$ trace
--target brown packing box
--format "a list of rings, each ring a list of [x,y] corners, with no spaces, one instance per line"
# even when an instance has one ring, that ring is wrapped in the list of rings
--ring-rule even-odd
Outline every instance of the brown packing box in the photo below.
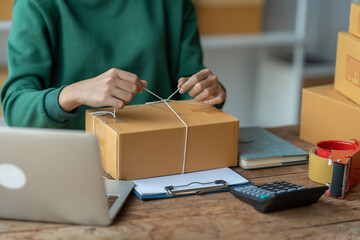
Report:
[[[351,9],[349,27],[349,32],[357,36],[358,37],[360,37],[360,3],[352,3],[351,5]]]
[[[360,139],[360,126],[359,122],[360,116],[360,106],[355,103],[334,89],[332,85],[326,85],[315,87],[303,89],[301,113],[300,136],[301,139],[314,144],[320,141],[327,140],[343,140],[348,141],[353,138]]]
[[[185,135],[186,130],[185,126],[164,103],[131,106],[117,112],[117,119],[108,114],[94,118],[90,113],[100,110],[87,110],[86,115],[86,132],[93,132],[93,124],[95,127],[95,133],[99,140],[102,160],[104,169],[117,179],[127,180],[145,178],[165,175],[178,174],[182,172],[184,155]],[[189,127],[187,147],[185,172],[205,170],[237,165],[238,129],[239,123],[237,119],[213,107],[180,102],[169,103]]]
[[[3,66],[0,66],[0,90],[1,88],[8,76],[8,72],[7,67]],[[2,117],[3,116],[1,106],[1,102],[0,104],[0,117]]]
[[[317,86],[330,84],[334,84],[334,76],[323,76],[319,77],[315,77],[307,78],[303,79],[303,88],[305,88]]]
[[[360,104],[360,39],[349,33],[345,32],[340,32],[338,36],[338,43],[336,63],[335,78],[335,89],[339,91],[352,100],[359,104]]]
[[[263,0],[193,0],[196,10],[200,34],[219,34],[242,33],[257,33],[262,31],[263,9]]]
[[[13,0],[0,0],[0,20],[10,20],[11,18],[12,12]]]

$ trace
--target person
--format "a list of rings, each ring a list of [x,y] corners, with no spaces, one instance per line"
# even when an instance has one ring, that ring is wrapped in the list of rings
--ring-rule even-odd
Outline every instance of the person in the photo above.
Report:
[[[210,105],[220,104],[224,102],[226,94],[216,75],[203,66],[201,49],[194,6],[190,0],[38,0],[14,0],[12,26],[7,45],[8,55],[9,77],[1,90],[1,100],[6,123],[11,126],[85,129],[85,109],[90,108],[110,106],[121,110],[126,104],[144,104],[145,102],[157,100],[142,89],[146,88],[165,98],[179,88],[180,92],[175,99],[187,99],[191,97]]]

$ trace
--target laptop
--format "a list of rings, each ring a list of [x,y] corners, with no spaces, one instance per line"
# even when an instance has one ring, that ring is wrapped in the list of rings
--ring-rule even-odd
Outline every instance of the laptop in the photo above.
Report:
[[[98,142],[95,136],[79,131],[18,128],[0,128],[0,218],[7,219],[92,225],[110,225],[135,184],[125,181],[103,180],[103,170],[101,165]]]

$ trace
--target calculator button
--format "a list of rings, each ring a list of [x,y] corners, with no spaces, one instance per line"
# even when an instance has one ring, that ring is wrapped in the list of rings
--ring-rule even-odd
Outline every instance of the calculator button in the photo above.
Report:
[[[264,195],[260,196],[260,199],[264,199],[270,197],[270,195]]]
[[[237,187],[239,188],[235,188],[234,190],[239,192],[243,192],[244,191],[242,187]]]

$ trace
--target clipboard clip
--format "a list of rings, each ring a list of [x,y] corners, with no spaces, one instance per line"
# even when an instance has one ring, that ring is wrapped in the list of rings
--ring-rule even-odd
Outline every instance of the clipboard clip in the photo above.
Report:
[[[168,195],[172,196],[176,196],[192,194],[202,194],[217,191],[224,190],[228,190],[229,186],[227,182],[223,180],[217,180],[213,182],[200,183],[202,182],[193,182],[186,185],[172,186],[166,186],[165,189],[166,190]],[[186,189],[186,187],[191,187],[191,185],[196,185],[194,184],[202,185],[202,187]],[[214,186],[210,186],[206,187],[206,185],[214,185],[212,184],[217,184]]]

